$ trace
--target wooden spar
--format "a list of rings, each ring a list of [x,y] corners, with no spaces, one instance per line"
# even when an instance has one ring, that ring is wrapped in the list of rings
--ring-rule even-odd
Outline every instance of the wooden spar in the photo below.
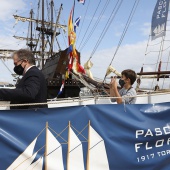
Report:
[[[46,138],[45,151],[45,170],[47,170],[47,157],[48,149],[47,151],[48,139],[48,122],[46,122]]]
[[[16,20],[21,21],[23,22],[28,21],[34,22],[40,24],[42,23],[42,20],[33,19],[19,16],[15,15],[13,15]],[[59,28],[61,28],[65,31],[66,31],[66,27],[68,26],[65,25],[57,24],[58,29]],[[51,24],[51,22],[44,21],[44,24],[48,26],[52,25]],[[54,23],[53,22],[53,26],[57,25]]]
[[[68,129],[68,144],[67,157],[67,163],[66,167],[67,165],[67,170],[69,170],[69,162],[70,154],[69,156],[70,152],[70,122],[69,120]]]
[[[86,169],[86,170],[90,170],[89,167],[90,169],[89,165],[89,161],[90,153],[89,154],[90,146],[90,121],[89,119],[88,128],[88,142],[87,155]]]
[[[51,36],[51,44],[49,52],[51,52],[51,56],[52,56],[53,50],[54,39],[56,36],[57,31],[56,33],[57,27],[57,25],[59,21],[59,18],[61,13],[62,7],[62,3],[59,10],[58,18],[57,16],[56,20],[56,24],[54,28],[53,33]],[[60,46],[57,40],[57,43],[59,47],[60,51],[61,50]],[[51,25],[51,27],[52,27],[52,26]],[[52,28],[51,29],[52,31]]]
[[[136,74],[138,75],[165,75],[170,74],[170,71],[158,71],[156,72],[142,72]]]
[[[109,89],[109,87],[110,89],[109,84],[103,83],[102,82],[98,82],[86,76],[87,75],[82,75],[85,80],[89,83],[93,84],[95,87],[102,88],[103,87]]]
[[[158,67],[158,72],[162,71],[161,70],[161,67],[162,63],[161,60]],[[159,78],[160,74],[157,74],[157,81],[159,81]]]

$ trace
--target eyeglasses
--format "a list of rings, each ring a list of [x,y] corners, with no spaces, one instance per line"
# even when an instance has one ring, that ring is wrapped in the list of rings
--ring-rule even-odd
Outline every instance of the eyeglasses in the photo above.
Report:
[[[21,61],[23,62],[23,59],[22,59],[18,60],[18,61],[14,63],[14,65],[18,65],[16,64]],[[22,63],[21,62],[21,64],[22,64]]]

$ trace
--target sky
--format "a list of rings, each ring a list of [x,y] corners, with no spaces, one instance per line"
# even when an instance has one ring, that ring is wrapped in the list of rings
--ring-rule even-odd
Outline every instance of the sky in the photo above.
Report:
[[[122,1],[114,0],[86,0],[84,5],[80,3],[76,0],[74,12],[74,20],[80,16],[81,16],[81,21],[76,33],[77,34],[76,45],[77,50],[81,52],[81,64],[83,65],[90,57],[93,64],[92,71],[94,77],[103,79],[107,69],[110,64],[120,72],[125,69],[132,69],[139,72],[143,64],[145,64],[145,71],[151,71],[154,69],[152,63],[156,62],[157,57],[154,56],[158,54],[150,51],[158,50],[158,46],[152,45],[160,42],[160,39],[153,42],[149,42],[151,45],[147,48],[151,25],[152,14],[157,1],[158,0],[140,0],[129,26],[125,35],[122,41],[120,41],[124,29],[129,16],[132,10],[135,0],[123,0],[117,13],[113,13],[116,3]],[[26,48],[26,42],[13,38],[14,35],[19,36],[26,36],[28,31],[27,32],[28,23],[19,21],[16,24],[13,14],[28,17],[31,7],[35,12],[35,18],[37,14],[36,15],[38,0],[7,0],[1,0],[0,13],[0,49],[15,49]],[[69,14],[73,5],[74,0],[54,0],[55,8],[55,15],[57,12],[62,2],[63,6],[63,10],[62,10],[59,23],[67,26]],[[13,64],[11,60],[2,61],[1,59],[0,64],[1,70],[0,81],[10,82],[13,83],[13,78],[11,75],[13,72]],[[67,34],[60,30],[60,35],[58,39],[60,46],[63,50],[68,47],[67,38]],[[103,29],[108,25],[109,26],[105,32],[105,34],[102,34]],[[114,16],[112,20],[107,24],[108,20],[112,16]],[[45,4],[50,2],[50,0],[45,0]],[[99,39],[101,35],[104,35],[102,39]],[[44,17],[48,18],[47,13]],[[149,53],[146,56],[145,53]]]

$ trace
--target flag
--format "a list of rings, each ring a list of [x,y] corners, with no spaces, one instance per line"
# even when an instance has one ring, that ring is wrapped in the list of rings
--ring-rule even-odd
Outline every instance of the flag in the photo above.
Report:
[[[70,56],[68,68],[68,72],[69,71],[72,69],[73,63],[73,58],[74,57]]]
[[[78,0],[78,2],[83,4],[84,5],[85,4],[85,0]]]
[[[152,17],[151,30],[151,34],[152,40],[153,40],[160,37],[165,36],[166,30],[166,25],[168,14],[169,7],[169,3],[170,1],[168,0],[163,0],[165,1],[159,0],[158,0],[153,13]]]
[[[63,92],[64,86],[64,81],[63,81],[61,86],[60,89],[60,90],[57,96],[58,96]]]
[[[73,31],[73,21],[74,9],[75,3],[72,8],[69,16],[68,25],[68,38],[69,46],[71,44],[70,40],[70,36]]]
[[[73,51],[73,45],[72,44],[68,47],[67,54],[68,54]]]
[[[85,74],[85,71],[83,67],[78,63],[77,62],[78,70],[77,71],[81,73]]]
[[[65,74],[65,79],[67,80],[69,77],[69,71],[67,70]]]
[[[75,21],[74,27],[75,25],[74,31],[73,28],[73,20],[74,10],[75,2],[74,0],[74,4],[72,8],[69,16],[68,25],[68,39],[69,47],[67,53],[68,55],[68,52],[70,57],[69,60],[68,70],[69,72],[72,68],[73,66],[73,62],[75,58],[76,60],[75,59],[76,63],[76,71],[83,73],[85,73],[85,71],[82,66],[80,66],[77,53],[76,50],[75,44],[76,38],[76,33],[75,30],[77,29],[75,28],[79,26],[80,20],[81,17],[77,18]],[[78,2],[84,3],[84,1],[80,1]]]
[[[81,16],[79,17],[75,20],[74,27],[74,32],[76,32],[76,28],[79,27]]]

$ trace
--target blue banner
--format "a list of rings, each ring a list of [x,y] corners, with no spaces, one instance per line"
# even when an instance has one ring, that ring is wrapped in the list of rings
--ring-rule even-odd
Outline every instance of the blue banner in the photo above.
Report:
[[[169,3],[170,1],[168,0],[158,0],[156,5],[152,16],[151,33],[152,40],[153,40],[159,37],[165,36],[166,30],[167,16],[168,18]]]
[[[96,105],[55,108],[32,110],[0,110],[0,117],[0,170],[13,169],[19,170],[30,169],[46,169],[50,170],[54,169],[67,170],[65,169],[76,170],[86,170],[87,166],[91,170],[149,170],[153,169],[158,170],[170,170],[170,103],[160,103],[162,104],[130,105]]]

